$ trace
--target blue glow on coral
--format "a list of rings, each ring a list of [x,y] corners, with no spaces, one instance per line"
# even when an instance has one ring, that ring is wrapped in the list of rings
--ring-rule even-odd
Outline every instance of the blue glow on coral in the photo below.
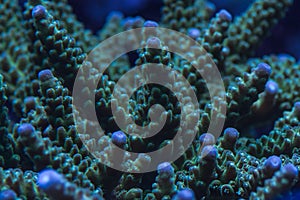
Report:
[[[62,184],[63,180],[64,182],[64,177],[61,175],[56,171],[52,169],[47,169],[45,170],[44,170],[39,173],[37,183],[39,187],[40,188],[44,191],[47,192],[53,190],[54,190],[59,187],[59,184]]]

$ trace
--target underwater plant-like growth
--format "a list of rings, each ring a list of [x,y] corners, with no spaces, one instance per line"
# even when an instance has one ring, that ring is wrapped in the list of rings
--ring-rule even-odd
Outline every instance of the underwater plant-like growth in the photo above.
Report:
[[[300,64],[293,56],[284,54],[255,57],[256,50],[280,19],[284,18],[288,10],[294,4],[293,0],[255,0],[241,16],[234,17],[226,10],[216,10],[211,2],[204,0],[163,0],[162,16],[160,21],[145,20],[141,17],[124,17],[120,12],[112,12],[107,18],[103,28],[94,34],[78,21],[67,0],[27,0],[23,7],[19,5],[17,0],[0,0],[0,199],[55,200],[112,199],[123,200],[140,199],[151,200],[160,199],[185,200],[208,199],[295,199],[300,189],[299,175],[300,163]],[[190,110],[196,110],[199,116],[190,115],[184,118],[196,123],[196,127],[187,127],[186,136],[193,130],[197,134],[188,149],[176,160],[167,160],[159,164],[154,171],[138,173],[153,160],[147,153],[169,145],[171,152],[181,148],[183,144],[172,142],[177,132],[181,130],[181,115],[189,111],[183,110],[176,95],[188,96],[188,90],[178,82],[179,92],[175,94],[167,87],[156,84],[141,85],[131,96],[123,96],[129,103],[125,110],[119,107],[114,98],[114,89],[122,75],[139,65],[143,66],[152,63],[174,70],[187,80],[198,100],[199,108],[189,107]],[[91,83],[99,76],[97,63],[106,63],[111,58],[110,49],[101,49],[101,57],[94,57],[93,62],[86,62],[88,55],[98,44],[119,33],[137,28],[143,29],[143,48],[124,54],[112,62],[101,78],[95,90],[84,88],[81,92],[82,96],[95,95],[95,103],[87,101],[83,110],[74,106],[73,85],[78,71],[89,65],[96,69],[89,71],[89,77],[78,81]],[[172,45],[185,49],[185,41],[177,41],[166,44],[162,38],[157,37],[156,27],[172,29],[189,36],[202,47],[188,53],[200,52],[196,58],[195,62],[205,65],[204,74],[210,69],[209,60],[213,61],[221,74],[226,92],[224,99],[211,98],[203,74],[196,70],[190,62],[169,51]],[[131,133],[132,127],[120,130],[112,109],[125,121],[133,120],[139,126],[156,125],[151,116],[151,107],[158,104],[165,109],[158,121],[166,122],[156,135],[146,138]],[[82,113],[90,108],[96,111],[98,121],[104,132],[98,139],[91,137],[99,133],[89,132],[90,115],[80,121],[80,130],[75,122],[74,113]],[[107,157],[117,156],[133,173],[115,170],[112,163],[102,163]],[[220,137],[207,131],[214,116],[225,121]],[[126,154],[114,155],[114,148],[141,153],[134,160]],[[100,159],[95,158],[89,150],[99,148],[104,149],[95,153]],[[141,67],[140,73],[145,77],[153,75]],[[137,75],[132,81],[141,81]],[[128,37],[133,43],[135,38]]]

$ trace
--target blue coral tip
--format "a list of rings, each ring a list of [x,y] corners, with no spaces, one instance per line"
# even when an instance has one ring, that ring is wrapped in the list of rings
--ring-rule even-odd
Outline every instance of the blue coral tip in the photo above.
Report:
[[[143,26],[146,27],[158,27],[159,26],[157,22],[149,20],[148,20],[144,22]]]
[[[36,105],[35,98],[32,96],[28,96],[30,97],[25,97],[24,102],[26,110],[27,113],[28,111],[34,109]]]
[[[53,78],[54,77],[51,71],[52,70],[47,69],[45,70],[43,70],[39,72],[38,76],[39,80],[43,82]]]
[[[206,9],[212,12],[213,12],[217,9],[216,8],[215,4],[209,1],[208,0],[205,4]]]
[[[288,164],[284,166],[284,170],[287,176],[288,176],[292,179],[296,178],[297,176],[298,178],[298,174],[299,172],[296,166],[290,163],[288,163]]]
[[[214,135],[213,135],[210,133],[206,133],[202,134],[199,138],[199,141],[201,145],[211,145],[215,144],[215,139]]]
[[[273,172],[279,170],[281,167],[282,163],[281,159],[277,156],[273,155],[275,156],[271,156],[264,162],[264,166],[266,170],[267,171],[271,171]]]
[[[174,169],[170,163],[168,162],[164,162],[160,164],[159,164],[157,168],[158,175],[159,174],[172,174],[170,175],[174,174]]]
[[[200,37],[200,30],[196,28],[189,28],[188,31],[188,36],[192,38],[193,39],[198,39],[196,38]]]
[[[42,190],[46,192],[51,190],[55,190],[55,186],[56,187],[64,182],[64,177],[56,171],[52,169],[48,169],[41,171],[38,176],[37,184]]]
[[[195,196],[193,191],[190,189],[185,189],[178,191],[178,193],[171,199],[174,200],[195,200]]]
[[[159,38],[155,37],[152,37],[148,39],[147,42],[147,46],[148,48],[152,48],[159,49],[161,46],[161,42]]]
[[[7,189],[0,192],[0,200],[15,200],[17,199],[17,195],[16,194],[13,190],[9,189]]]
[[[227,21],[232,21],[232,16],[227,10],[223,9],[218,13],[218,15],[222,20]]]
[[[134,21],[132,18],[126,18],[128,19],[124,19],[124,21],[122,23],[125,30],[129,30],[127,29],[132,28]]]
[[[270,65],[269,65],[265,63],[259,63],[254,69],[255,74],[260,77],[265,76],[270,76],[270,75],[272,71]]]
[[[133,21],[133,25],[132,23],[133,27],[134,28],[139,28],[143,26],[144,20],[144,19],[138,16],[134,18]]]
[[[111,137],[112,142],[116,145],[119,146],[123,146],[125,145],[127,141],[127,137],[125,133],[122,131],[117,131],[113,133]]]
[[[118,20],[123,18],[124,16],[121,12],[117,11],[114,11],[110,12],[107,18],[111,20],[118,19]]]
[[[239,133],[237,129],[233,128],[226,128],[224,131],[224,139],[227,141],[236,141],[238,139],[239,135]]]
[[[201,152],[201,158],[205,160],[209,160],[212,161],[216,160],[216,159],[218,155],[217,150],[214,146],[210,145],[203,147],[202,151]]]
[[[25,124],[21,124],[18,128],[17,131],[18,135],[23,137],[27,137],[31,135],[35,132],[35,128],[31,125],[33,124],[27,123],[23,123]]]
[[[267,82],[265,86],[265,92],[269,95],[276,95],[278,92],[278,84],[275,82],[271,80]]]
[[[283,62],[288,60],[289,59],[293,59],[293,57],[291,55],[283,53],[279,54],[277,56],[280,61],[284,61]]]
[[[296,102],[293,107],[294,107],[294,110],[298,113],[300,113],[300,102]]]
[[[32,10],[32,17],[37,19],[41,19],[46,17],[47,13],[47,11],[45,7],[41,5],[39,5],[35,6]]]
[[[27,96],[29,97],[25,97],[24,102],[26,104],[30,103],[34,103],[35,102],[35,98],[32,96]]]

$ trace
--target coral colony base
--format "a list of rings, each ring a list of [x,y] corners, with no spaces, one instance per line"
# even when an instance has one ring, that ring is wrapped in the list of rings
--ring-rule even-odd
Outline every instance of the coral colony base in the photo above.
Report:
[[[26,199],[78,200],[116,199],[120,200],[143,199],[149,200],[160,199],[184,200],[207,199],[297,199],[300,186],[298,170],[300,166],[300,64],[290,55],[267,55],[260,57],[253,56],[259,44],[293,4],[293,0],[257,0],[240,16],[233,18],[227,10],[215,10],[210,2],[203,0],[164,0],[161,20],[157,22],[146,20],[140,17],[125,17],[120,13],[115,12],[109,15],[104,26],[97,34],[93,34],[77,20],[66,0],[28,0],[22,9],[16,0],[0,0],[0,114],[0,200]],[[177,72],[187,80],[197,97],[199,107],[190,107],[199,114],[180,118],[186,111],[181,109],[181,104],[174,93],[165,85],[149,84],[139,87],[132,95],[122,96],[129,101],[125,110],[117,107],[113,95],[114,87],[124,74],[138,65],[142,65],[153,63]],[[98,76],[96,63],[108,62],[95,57],[93,62],[86,62],[87,55],[98,44],[121,32],[140,27],[144,35],[142,43],[144,47],[119,57],[107,68],[95,90],[86,87],[81,92],[83,97],[93,93],[96,102],[86,101],[83,110],[72,105],[77,97],[71,95],[77,72],[87,65],[94,67],[87,79],[80,79],[81,83],[92,81]],[[213,60],[221,74],[226,92],[224,99],[210,97],[204,77],[185,59],[174,53],[168,51],[169,47],[159,35],[155,37],[155,26],[172,29],[188,36],[200,44],[192,49],[207,53],[197,55],[190,51],[190,57],[195,57],[194,64],[202,64],[204,76],[209,76],[209,60]],[[196,127],[189,127],[182,133],[185,138],[192,129],[196,133],[192,142],[177,160],[165,160],[146,173],[140,173],[153,159],[146,154],[168,145],[170,154],[177,149],[182,149],[183,141],[175,143],[173,139],[186,123],[195,120]],[[142,128],[151,124],[151,107],[157,103],[164,109],[165,124],[156,135],[146,138],[131,133],[130,126],[120,129],[111,110],[113,106],[124,121],[131,119]],[[80,121],[81,130],[75,122],[74,113],[81,113],[92,106],[97,114],[97,119],[104,133],[89,132],[88,128],[91,123],[88,116]],[[113,164],[105,161],[113,156],[116,148],[124,151],[141,153],[135,158],[128,158],[126,153],[118,155],[123,166],[133,169],[129,172],[116,170]],[[213,131],[207,132],[214,116],[225,121],[220,137]],[[103,48],[99,53],[110,60],[110,49]],[[186,88],[182,87],[179,93],[187,103],[191,101],[186,96]],[[185,41],[173,41],[173,45],[185,49]],[[89,150],[103,147],[96,158]],[[142,68],[141,73],[144,79],[152,75]],[[147,27],[154,28],[150,33],[146,31]],[[96,140],[92,134],[101,136]],[[133,77],[133,82],[141,79]],[[259,131],[259,136],[252,136]]]

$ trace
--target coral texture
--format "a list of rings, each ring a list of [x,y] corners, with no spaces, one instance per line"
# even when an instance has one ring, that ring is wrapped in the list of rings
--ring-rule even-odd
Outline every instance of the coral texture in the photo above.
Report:
[[[0,200],[48,200],[86,200],[115,199],[120,200],[143,199],[147,200],[246,199],[295,199],[300,188],[299,174],[300,164],[300,62],[292,56],[284,54],[273,54],[255,58],[256,49],[293,5],[293,0],[255,0],[244,13],[235,17],[225,9],[217,10],[211,2],[204,0],[163,0],[162,16],[160,21],[147,20],[141,17],[125,17],[122,13],[112,12],[107,18],[103,28],[94,34],[78,21],[67,0],[28,0],[22,7],[17,0],[0,0],[0,187]],[[95,102],[84,102],[84,108],[74,107],[73,85],[78,71],[88,66],[93,66],[88,78],[78,81],[92,83],[100,76],[95,61],[102,64],[112,59],[107,46],[100,50],[103,57],[94,57],[93,62],[86,62],[87,57],[97,44],[121,32],[138,28],[142,31],[142,48],[118,57],[103,74],[95,90],[86,87],[79,93],[83,96],[95,96]],[[114,90],[123,74],[140,64],[140,73],[133,77],[133,82],[142,82],[153,75],[145,66],[150,63],[154,63],[175,71],[187,80],[196,96],[200,108],[190,107],[183,111],[177,95],[189,102],[187,90],[180,81],[176,83],[177,94],[163,85],[149,84],[138,87],[131,96],[121,96],[129,102],[125,110],[114,100]],[[210,59],[215,63],[222,77],[226,92],[224,99],[210,97],[205,78],[189,62],[169,50],[174,45],[183,49],[187,48],[187,41],[177,41],[167,44],[158,35],[157,27],[172,29],[188,36],[197,42],[201,48],[191,50],[186,54],[195,58],[194,63],[208,63]],[[154,160],[147,153],[168,145],[170,154],[182,150],[184,141],[172,142],[177,132],[182,130],[180,126],[183,119],[196,123],[195,127],[185,127],[184,137],[196,131],[194,140],[178,159],[160,163],[153,172],[139,173]],[[131,133],[131,125],[121,129],[115,119],[115,113],[126,122],[132,120],[139,126],[156,128],[159,121],[166,122],[157,135],[147,138]],[[88,114],[76,125],[75,114],[92,109],[96,111],[97,119],[103,130],[101,133],[89,132],[90,119]],[[208,131],[213,119],[224,119],[225,123],[220,137]],[[117,171],[111,163],[105,163],[108,157],[114,157],[132,172]],[[139,156],[132,158],[125,154],[118,154],[116,150],[139,152]],[[158,117],[151,108],[158,104],[165,109]],[[181,118],[189,110],[195,110],[199,116],[191,115]],[[202,72],[209,76],[210,65],[206,64]],[[128,37],[128,41],[134,43],[136,38]],[[98,157],[91,153],[92,148]]]

